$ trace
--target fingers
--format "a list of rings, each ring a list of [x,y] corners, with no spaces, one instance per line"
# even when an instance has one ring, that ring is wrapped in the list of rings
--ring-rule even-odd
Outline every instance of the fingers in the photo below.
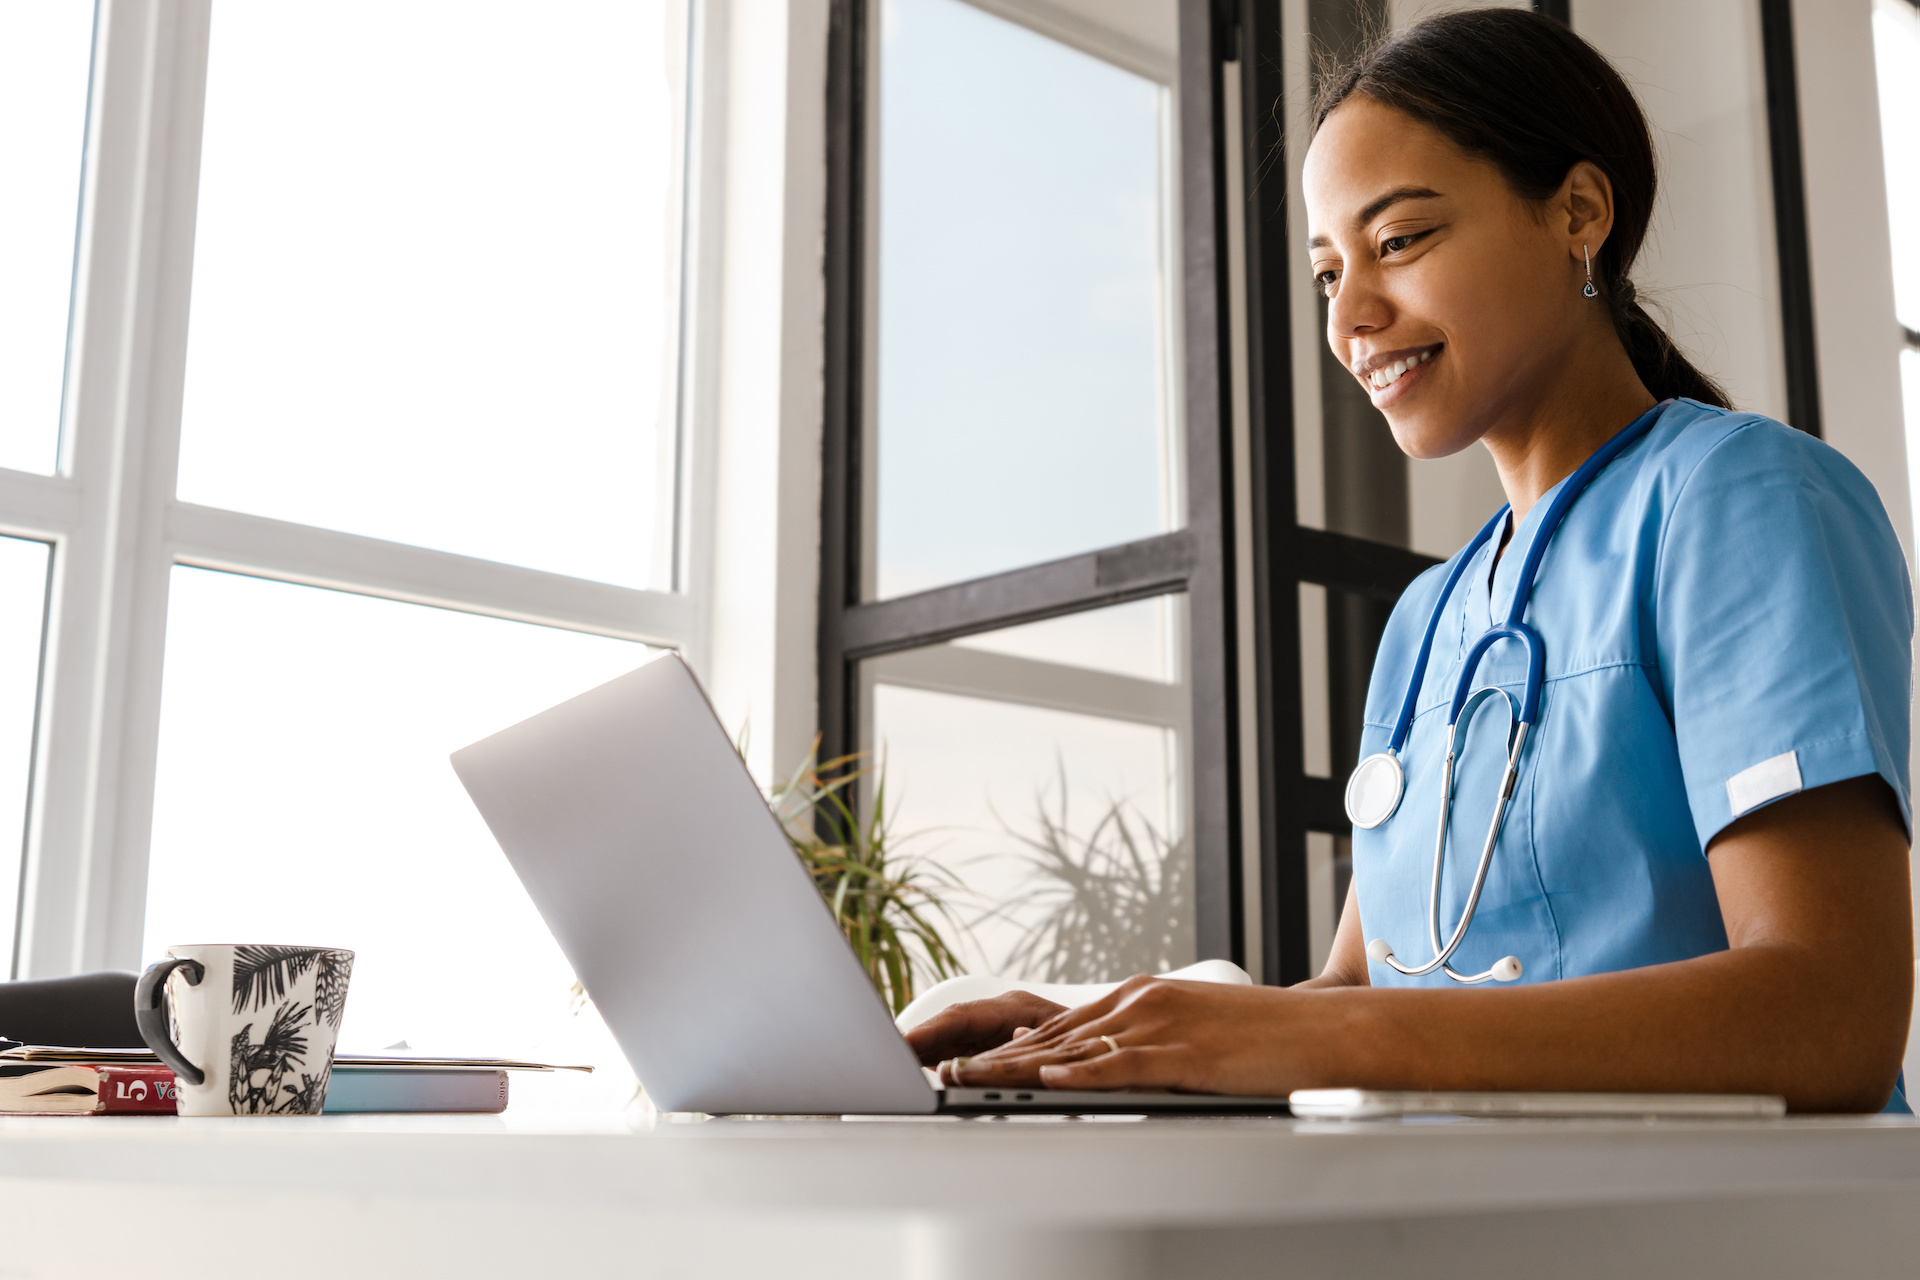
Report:
[[[906,1032],[906,1038],[923,1065],[932,1066],[948,1058],[981,1053],[1001,1045],[1024,1030],[1049,1023],[1062,1007],[1023,991],[1012,991],[1000,996],[953,1005]]]
[[[1162,1089],[1176,1087],[1180,1082],[1178,1050],[1160,1047],[1125,1048],[1072,1062],[1042,1065],[1036,1070],[1039,1079],[1045,1088],[1064,1090]]]
[[[960,1056],[941,1062],[938,1069],[942,1083],[968,1087],[1039,1087],[1039,1069],[1046,1063],[1067,1060],[1071,1054],[1105,1052],[1105,1045],[1095,1040],[1091,1048],[1080,1046],[1035,1052],[1015,1052],[1012,1046],[978,1056]]]
[[[945,1058],[961,1054],[979,1053],[1004,1041],[1007,1015],[993,1006],[994,1001],[972,1001],[950,1006],[907,1032],[905,1037],[924,1065],[931,1065]]]
[[[1175,1087],[1183,1082],[1166,1074],[1172,1069],[1165,1049],[1172,1029],[1164,1015],[1167,1002],[1180,996],[1174,985],[1148,978],[1135,978],[1101,999],[1064,1011],[994,1048],[972,1054],[957,1053],[939,1069],[943,1081],[969,1087],[1064,1087],[1085,1088]],[[1132,1057],[1096,1069],[1089,1064],[1120,1056],[1130,1045],[1139,1051],[1162,1046],[1145,1058]],[[1052,1077],[1076,1083],[1049,1084]],[[1183,1042],[1185,1037],[1176,1035],[1172,1042]],[[1085,1083],[1108,1079],[1114,1083]]]
[[[956,1057],[940,1064],[940,1075],[945,1082],[970,1087],[1034,1087],[1039,1083],[1039,1069],[1046,1064],[1068,1062],[1110,1052],[1108,1045],[1096,1037],[1076,1036],[1065,1040],[1036,1033],[980,1055]]]

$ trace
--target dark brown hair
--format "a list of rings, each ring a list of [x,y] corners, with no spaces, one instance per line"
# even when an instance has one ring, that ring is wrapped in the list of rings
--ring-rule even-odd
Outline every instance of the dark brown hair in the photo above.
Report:
[[[1687,360],[1639,302],[1629,274],[1648,230],[1657,184],[1650,129],[1640,106],[1622,77],[1600,53],[1561,23],[1525,10],[1489,9],[1440,14],[1377,41],[1348,62],[1321,75],[1312,120],[1316,132],[1333,110],[1356,92],[1429,125],[1467,153],[1496,165],[1519,196],[1537,202],[1555,194],[1576,162],[1591,161],[1612,183],[1615,219],[1610,236],[1593,259],[1594,279],[1637,374],[1657,399],[1680,396],[1731,408],[1722,388]]]

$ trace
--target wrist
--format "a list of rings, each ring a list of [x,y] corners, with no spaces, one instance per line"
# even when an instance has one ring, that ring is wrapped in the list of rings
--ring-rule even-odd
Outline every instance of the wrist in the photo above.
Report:
[[[1383,1012],[1365,990],[1343,987],[1316,992],[1314,1003],[1324,1006],[1324,1012],[1313,1020],[1317,1024],[1316,1033],[1304,1039],[1302,1069],[1306,1082],[1296,1087],[1359,1087],[1376,1084],[1393,1074],[1386,1069],[1392,1038]]]

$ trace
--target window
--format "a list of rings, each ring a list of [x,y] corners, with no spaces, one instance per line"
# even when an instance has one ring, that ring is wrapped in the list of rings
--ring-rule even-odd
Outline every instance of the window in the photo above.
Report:
[[[871,115],[878,195],[867,224],[877,279],[871,414],[875,511],[867,598],[888,598],[1164,533],[1182,524],[1176,323],[1177,213],[1172,206],[1171,92],[1165,84],[960,0],[886,0],[875,54],[879,91]]]
[[[0,113],[0,157],[30,195],[0,213],[0,466],[0,583],[0,879],[12,874],[9,824],[27,826],[15,975],[143,964],[168,944],[205,936],[324,942],[360,952],[342,1042],[538,1054],[616,1067],[578,1095],[623,1102],[632,1080],[591,1010],[576,1015],[567,966],[452,776],[448,751],[637,665],[660,648],[698,649],[702,602],[688,591],[699,434],[681,415],[682,326],[696,293],[681,271],[689,91],[699,31],[686,6],[570,0],[527,22],[523,5],[353,0],[317,25],[294,9],[226,3],[145,11],[68,2],[7,9],[0,97],[34,106]],[[408,998],[409,974],[445,962],[493,970],[469,1001],[425,1009]],[[76,189],[81,201],[76,271],[68,262]]]
[[[8,198],[0,204],[0,467],[43,473],[56,469],[76,217],[86,123],[93,15],[89,4],[69,1],[6,7],[0,14],[0,170],[8,174]]]
[[[1186,598],[1174,593],[887,654],[861,663],[863,726],[885,766],[889,815],[908,852],[932,857],[966,885],[967,934],[956,940],[969,970],[1069,982],[1095,982],[1185,966],[1196,960],[1192,853],[1186,804],[1192,696],[1185,669]]]
[[[1873,23],[1892,246],[1896,309],[1904,349],[1900,357],[1905,409],[1907,449],[1914,493],[1920,493],[1920,471],[1912,471],[1914,460],[1920,459],[1920,136],[1914,124],[1920,115],[1920,9],[1905,0],[1875,0]]]
[[[865,73],[834,123],[844,141],[830,156],[829,346],[845,356],[830,368],[820,705],[828,755],[857,748],[883,767],[893,830],[965,883],[963,956],[973,969],[1086,982],[1240,953],[1227,571],[1216,290],[1185,283],[1215,206],[1180,194],[1208,188],[1212,49],[1180,50],[1177,0],[1126,7],[995,0],[842,0],[831,76]],[[1124,926],[1091,934],[1070,922],[1093,891],[1128,903]]]

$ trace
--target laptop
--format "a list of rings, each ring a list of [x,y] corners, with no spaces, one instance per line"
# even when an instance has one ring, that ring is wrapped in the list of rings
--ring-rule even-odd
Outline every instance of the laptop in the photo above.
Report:
[[[669,655],[452,754],[452,765],[655,1105],[666,1111],[724,1114],[1287,1114],[1285,1099],[1191,1094],[934,1087],[866,976],[693,675],[678,655]]]

